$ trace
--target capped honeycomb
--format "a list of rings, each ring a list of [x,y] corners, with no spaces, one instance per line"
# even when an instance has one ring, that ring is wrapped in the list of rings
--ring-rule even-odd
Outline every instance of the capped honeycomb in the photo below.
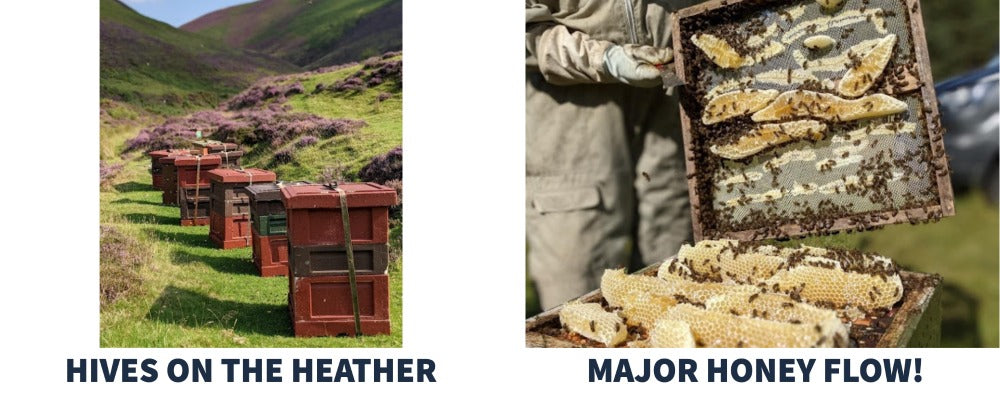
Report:
[[[833,122],[845,122],[891,115],[906,111],[908,107],[905,102],[884,94],[875,94],[856,99],[845,99],[832,94],[805,90],[796,90],[783,93],[767,106],[753,114],[750,118],[755,122],[781,121],[785,119],[802,117],[817,118]]]
[[[696,347],[696,343],[691,328],[690,324],[681,320],[667,319],[658,319],[651,330],[649,331],[648,347],[663,348],[691,348]]]
[[[800,265],[778,273],[766,282],[777,286],[779,290],[785,292],[796,292],[802,299],[815,303],[827,303],[837,308],[856,307],[866,310],[872,310],[880,308],[888,308],[902,298],[902,282],[898,274],[888,275],[875,275],[847,271],[835,266],[822,266]]]
[[[875,47],[863,55],[848,54],[853,64],[838,84],[838,92],[847,97],[858,97],[864,94],[872,87],[883,72],[891,57],[893,48],[897,40],[896,35],[890,34],[878,42]]]
[[[732,118],[756,112],[768,105],[772,100],[778,96],[780,92],[776,90],[761,90],[750,89],[746,90],[738,90],[726,93],[713,97],[708,103],[706,107],[706,111],[703,115],[702,120],[704,124],[709,125],[724,121]]]
[[[691,334],[699,347],[775,347],[779,348],[800,347],[833,347],[838,344],[842,345],[846,338],[842,329],[829,325],[813,325],[798,323],[782,322],[736,315],[730,313],[708,310],[689,304],[680,304],[665,311],[661,320],[686,322],[690,327]]]
[[[782,255],[780,250],[774,246],[742,244],[738,241],[726,239],[719,240],[703,240],[694,245],[683,244],[678,253],[678,259],[681,263],[690,267],[692,271],[710,280],[732,282],[744,284],[754,284],[772,277],[781,267],[787,263],[787,256]]]
[[[629,347],[825,347],[848,345],[849,322],[870,315],[881,315],[902,299],[903,288],[897,265],[890,258],[851,250],[831,249],[810,246],[782,247],[722,239],[683,245],[677,257],[663,262],[656,271],[656,276],[627,274],[623,269],[607,269],[601,279],[601,292],[606,303],[570,304],[560,312],[560,319],[567,330],[607,345],[623,344]],[[638,333],[629,337],[630,329]]]
[[[598,303],[571,303],[565,305],[559,312],[560,321],[566,329],[592,340],[602,343],[607,346],[612,347],[624,342],[627,336],[626,326],[622,318],[615,314],[605,311]]]
[[[764,124],[757,128],[752,129],[744,135],[738,137],[735,142],[721,145],[714,145],[709,148],[712,152],[724,158],[736,160],[748,157],[775,146],[798,140],[809,140],[816,141],[822,139],[827,129],[827,125],[817,121],[805,120],[773,124]]]

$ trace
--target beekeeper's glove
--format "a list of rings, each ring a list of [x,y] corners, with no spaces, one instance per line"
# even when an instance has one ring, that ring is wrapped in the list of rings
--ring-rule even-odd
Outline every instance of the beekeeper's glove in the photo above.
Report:
[[[629,85],[640,87],[655,87],[663,84],[660,70],[656,65],[665,65],[671,63],[673,59],[673,54],[671,49],[653,47],[644,45],[627,44],[625,45],[612,45],[604,52],[604,66],[606,71],[617,80]]]

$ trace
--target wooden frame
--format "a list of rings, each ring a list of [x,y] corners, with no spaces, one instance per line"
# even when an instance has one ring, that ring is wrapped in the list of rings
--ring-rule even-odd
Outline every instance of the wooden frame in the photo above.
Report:
[[[942,137],[928,127],[939,125],[939,114],[931,70],[919,0],[903,0],[910,15],[910,32],[916,60],[916,72],[924,83],[919,89],[924,109],[931,111],[924,113],[924,120],[934,164],[943,164],[944,171],[949,171]],[[935,174],[940,204],[929,207],[894,211],[875,212],[860,214],[870,223],[864,224],[856,223],[857,216],[843,216],[832,221],[831,228],[822,232],[831,232],[909,222],[926,221],[935,217],[954,216],[954,196],[949,174]],[[693,234],[696,241],[706,238],[700,215],[701,200],[698,196],[698,184],[691,132],[691,120],[682,103],[680,110],[686,166],[688,173],[688,185],[692,216]],[[673,49],[683,49],[683,39],[681,35],[681,27],[684,19],[723,7],[740,3],[747,0],[714,0],[677,11],[672,17]],[[786,224],[777,228],[782,234],[773,234],[771,229],[761,229],[727,232],[720,232],[711,238],[724,237],[741,240],[756,240],[780,237],[794,237],[803,236],[818,232],[805,229],[799,224]],[[675,55],[675,65],[677,76],[687,83],[683,51],[676,50]],[[790,0],[771,0],[787,4]]]
[[[938,347],[940,343],[940,332],[941,324],[939,278],[934,285],[926,286],[919,290],[904,293],[901,306],[896,311],[895,316],[874,347]],[[526,348],[578,348],[583,346],[566,340],[540,332],[541,328],[548,326],[559,326],[558,315],[563,306],[561,305],[525,320],[525,338]],[[574,300],[587,303],[598,302],[603,298],[599,288]],[[928,275],[900,270],[901,277],[904,281],[918,279],[927,279]],[[636,274],[655,274],[659,265],[653,265],[640,270]]]

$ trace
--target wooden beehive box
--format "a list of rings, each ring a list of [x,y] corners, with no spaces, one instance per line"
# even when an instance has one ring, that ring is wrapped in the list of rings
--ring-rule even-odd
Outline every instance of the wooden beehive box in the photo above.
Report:
[[[890,315],[877,320],[857,321],[850,331],[851,346],[864,347],[938,347],[940,343],[941,315],[940,294],[939,287],[941,282],[939,277],[913,272],[899,271],[905,287],[903,298],[890,310]],[[563,306],[559,306],[525,320],[526,346],[534,348],[601,347],[602,344],[568,334],[560,326],[559,313]],[[604,303],[600,288],[571,301],[571,302]],[[658,265],[654,265],[636,273],[655,276]],[[860,325],[867,322],[868,326]]]
[[[676,71],[685,84],[681,97],[681,117],[695,239],[728,238],[747,240],[804,236],[870,228],[888,224],[933,220],[954,214],[953,196],[918,0],[845,0],[840,9],[826,10],[814,0],[716,0],[681,10],[674,15],[673,41],[676,57]],[[816,48],[819,34],[834,40],[827,48]]]

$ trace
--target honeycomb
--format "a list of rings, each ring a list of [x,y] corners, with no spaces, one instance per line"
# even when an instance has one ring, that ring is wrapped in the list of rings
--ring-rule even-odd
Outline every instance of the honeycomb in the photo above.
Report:
[[[625,295],[625,299],[622,308],[622,313],[628,326],[640,326],[648,328],[652,327],[657,319],[668,309],[678,304],[677,298],[673,296],[668,296],[648,292],[634,291]]]
[[[649,332],[648,347],[663,348],[692,348],[696,346],[695,340],[692,334],[691,326],[686,322],[680,320],[666,319],[661,319],[656,321],[652,328]]]
[[[770,285],[776,285],[782,292],[796,292],[803,300],[815,303],[826,303],[838,308],[856,307],[866,310],[888,308],[902,298],[902,282],[898,274],[886,275],[875,275],[846,271],[838,267],[802,265],[778,273],[766,282]]]
[[[708,279],[712,280],[745,284],[753,284],[771,278],[787,261],[787,257],[782,255],[779,249],[773,246],[749,246],[752,251],[741,250],[740,247],[749,247],[734,240],[722,239],[720,240],[704,240],[694,245],[683,245],[678,252],[678,259],[681,263],[690,267],[693,272]]]
[[[680,296],[687,300],[702,303],[715,296],[731,292],[737,292],[752,293],[760,290],[755,286],[749,285],[737,285],[712,282],[700,282],[678,276],[672,276],[665,279],[649,276],[627,274],[622,270],[609,269],[602,275],[601,290],[605,299],[611,307],[627,308],[630,302],[634,302],[638,295],[644,293],[660,298],[676,299]]]
[[[781,93],[776,90],[765,90],[748,89],[744,90],[738,90],[719,95],[711,99],[706,106],[706,111],[703,115],[702,120],[704,124],[709,125],[724,121],[732,118],[756,112],[768,105],[772,100]]]
[[[842,325],[838,322],[825,325],[783,322],[736,315],[731,313],[708,310],[689,304],[679,304],[667,310],[656,324],[660,324],[664,320],[676,322],[669,326],[674,330],[679,330],[677,322],[683,322],[689,324],[691,334],[699,347],[832,347],[836,345],[842,345],[846,338]],[[675,332],[664,332],[668,342],[680,335]]]
[[[739,137],[736,142],[723,145],[712,145],[709,150],[723,158],[736,160],[745,158],[756,154],[769,148],[796,140],[809,140],[816,141],[822,139],[827,129],[826,124],[810,120],[804,120],[775,124],[764,124]]]
[[[571,303],[564,306],[559,313],[560,322],[566,329],[592,340],[602,343],[609,347],[616,346],[625,341],[627,334],[627,328],[622,318],[615,314],[605,311],[598,303]]]
[[[907,104],[902,101],[881,93],[866,96],[856,99],[845,99],[831,94],[805,90],[792,90],[781,94],[771,104],[752,115],[751,119],[756,122],[780,121],[788,118],[803,117],[817,118],[835,122],[842,122],[886,116],[901,113],[907,110]]]
[[[645,330],[649,334],[646,340],[629,343],[628,347],[686,347],[695,344],[699,347],[794,347],[805,346],[826,347],[845,344],[849,328],[841,321],[859,318],[870,312],[889,308],[901,299],[903,288],[896,264],[890,258],[853,251],[806,246],[784,248],[722,239],[682,245],[677,258],[660,263],[656,277],[626,274],[623,269],[608,269],[602,277],[601,291],[611,310],[620,309],[619,315],[609,314],[608,320]],[[572,331],[584,334],[595,317],[588,316]]]
[[[785,294],[771,293],[756,293],[752,294],[740,293],[730,293],[714,297],[706,302],[706,309],[721,312],[727,312],[735,315],[755,317],[779,322],[800,323],[825,326],[829,324],[843,327],[836,311],[815,306],[797,301]],[[847,335],[846,328],[842,334]]]
[[[742,55],[727,42],[723,39],[711,34],[699,34],[691,36],[691,41],[706,54],[709,59],[720,67],[732,69],[751,66],[781,53],[785,48],[784,44],[774,41],[763,43],[768,37],[761,35],[756,38],[757,45],[753,54]],[[748,45],[754,44],[754,38],[748,41]],[[771,32],[777,33],[777,25]]]
[[[893,48],[897,41],[897,36],[893,33],[884,38],[870,51],[866,55],[861,56],[850,54],[855,65],[851,67],[840,81],[838,85],[838,91],[841,95],[852,98],[861,96],[871,88],[882,73],[891,58],[893,54]],[[855,60],[853,57],[859,57]]]

